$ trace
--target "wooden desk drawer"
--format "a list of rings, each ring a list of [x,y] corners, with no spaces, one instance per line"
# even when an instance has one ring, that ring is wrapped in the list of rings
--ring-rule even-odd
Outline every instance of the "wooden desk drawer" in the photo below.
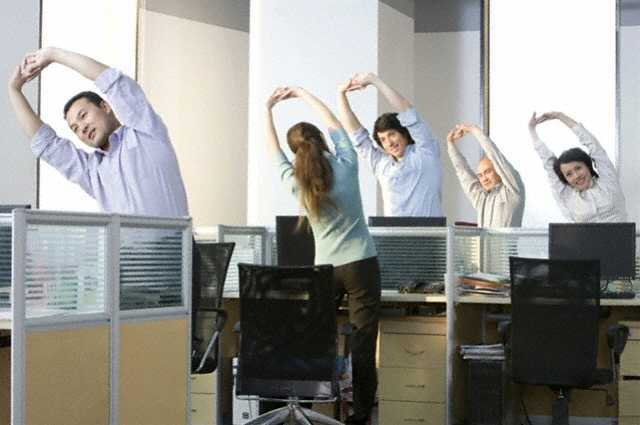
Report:
[[[619,416],[640,416],[640,380],[621,380],[618,387],[619,393],[618,395],[619,399]],[[635,425],[640,424],[638,421]]]
[[[629,340],[626,345],[621,357],[620,374],[623,376],[640,376],[640,341],[633,340]]]
[[[407,334],[395,334],[387,333],[381,335],[380,346],[380,367],[419,368],[436,368],[445,366],[446,349],[445,348],[446,340],[445,336],[433,335]]]
[[[429,425],[441,425],[445,423],[445,408],[443,403],[430,403],[408,402],[386,401],[379,401],[379,425],[410,425],[414,424]]]
[[[628,326],[630,330],[629,339],[630,340],[636,340],[640,341],[640,321],[621,321],[620,324]]]
[[[435,402],[444,403],[446,390],[445,381],[445,370],[444,366],[440,368],[420,369],[392,368],[387,368],[383,367],[378,370],[379,382],[379,399],[383,400],[394,401]]]
[[[382,319],[380,322],[380,334],[390,333],[397,334],[413,334],[436,335],[446,335],[446,318],[442,317],[413,317],[386,319]]]
[[[215,395],[211,394],[192,394],[191,403],[191,420],[192,425],[216,425],[216,402]]]
[[[191,375],[191,393],[216,394],[216,372],[208,374],[199,374]]]

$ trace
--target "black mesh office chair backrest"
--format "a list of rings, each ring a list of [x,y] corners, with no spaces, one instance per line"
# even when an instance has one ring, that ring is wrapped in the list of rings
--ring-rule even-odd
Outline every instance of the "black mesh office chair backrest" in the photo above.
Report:
[[[336,371],[336,310],[334,295],[332,266],[285,267],[253,265],[240,263],[239,267],[241,340],[236,390],[237,395],[255,395],[268,398],[332,398],[335,393]]]
[[[227,317],[221,309],[224,286],[228,268],[235,244],[227,243],[197,242],[195,247],[193,267],[192,328],[192,373],[211,373],[216,369],[217,365],[218,344],[217,339]]]
[[[200,288],[199,305],[208,308],[219,308],[222,303],[224,284],[232,255],[236,243],[227,243],[197,242],[197,247],[199,259],[199,264],[195,266],[193,272],[199,283]]]
[[[600,297],[600,270],[598,261],[576,261],[533,259],[510,257],[512,318],[512,376],[516,382],[567,387],[587,387],[593,384],[596,369],[598,345],[598,328]]]

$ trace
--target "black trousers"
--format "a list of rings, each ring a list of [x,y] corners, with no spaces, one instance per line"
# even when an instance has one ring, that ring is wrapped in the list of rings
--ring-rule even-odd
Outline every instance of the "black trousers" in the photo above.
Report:
[[[381,286],[379,266],[377,256],[335,267],[334,280],[337,308],[341,305],[343,297],[348,295],[349,317],[350,322],[355,328],[352,337],[351,346],[354,400],[354,413],[357,418],[368,418],[375,401],[375,396],[377,388],[377,377],[375,361],[377,334],[380,312]],[[259,410],[261,414],[285,405],[277,402],[261,402]]]
[[[334,268],[334,282],[336,290],[336,302],[339,306],[343,297],[348,295],[349,320],[355,328],[352,336],[351,348],[353,381],[354,415],[358,418],[368,418],[375,401],[375,396],[377,388],[377,377],[375,361],[376,347],[381,300],[381,284],[379,264],[376,256],[347,264]]]

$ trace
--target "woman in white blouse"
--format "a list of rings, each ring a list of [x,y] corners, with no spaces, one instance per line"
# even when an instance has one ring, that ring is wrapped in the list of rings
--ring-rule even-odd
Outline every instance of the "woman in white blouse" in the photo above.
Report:
[[[615,167],[596,138],[580,124],[561,112],[547,112],[537,117],[535,111],[529,123],[529,129],[535,149],[542,161],[550,182],[554,196],[564,216],[574,222],[623,222],[627,220],[624,194],[620,185]],[[587,148],[588,154],[580,148],[573,148],[563,152],[557,159],[553,152],[540,140],[535,127],[542,122],[557,119],[571,129],[578,138],[581,144]]]

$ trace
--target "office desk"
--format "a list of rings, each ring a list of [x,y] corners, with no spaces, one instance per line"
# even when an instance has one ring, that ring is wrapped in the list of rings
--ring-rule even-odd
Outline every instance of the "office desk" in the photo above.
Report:
[[[510,298],[508,297],[490,296],[478,294],[469,294],[467,295],[463,295],[458,297],[455,302],[461,304],[471,304],[494,305],[510,305]],[[620,299],[604,298],[599,301],[602,307],[621,307],[625,306],[632,307],[640,307],[640,294],[638,294],[635,299]]]
[[[0,335],[2,335],[4,329],[10,331],[11,327],[11,312],[9,311],[3,311],[1,312],[0,313]],[[6,332],[9,333],[11,332]]]
[[[464,344],[488,344],[500,342],[495,323],[489,319],[491,313],[509,313],[511,299],[473,294],[456,297],[449,312],[450,328],[449,342],[451,349],[449,361],[451,373],[449,388],[452,402],[450,408],[454,418],[460,419],[465,417],[467,384],[466,379],[466,365],[454,348]],[[598,368],[609,368],[609,353],[607,345],[607,329],[609,325],[624,321],[640,319],[640,298],[634,299],[602,299],[601,306],[604,312],[608,311],[608,317],[602,318],[599,337]],[[595,418],[617,417],[618,405],[606,406],[604,393],[592,391],[574,390],[571,394],[570,415]],[[516,402],[516,412],[520,411],[519,401],[520,393],[524,395],[523,399],[527,409],[529,416],[549,416],[553,398],[550,390],[543,386],[518,386],[514,398]],[[606,387],[617,402],[618,388],[611,383]]]

